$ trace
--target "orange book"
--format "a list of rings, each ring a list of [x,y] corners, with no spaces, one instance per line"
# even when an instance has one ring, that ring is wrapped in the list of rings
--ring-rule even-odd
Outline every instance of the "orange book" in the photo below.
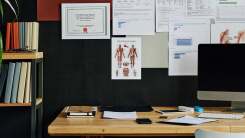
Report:
[[[7,26],[6,29],[7,27],[6,32],[6,42],[5,49],[6,51],[10,50],[11,46],[10,48],[11,43],[10,45],[11,35],[11,23],[7,23]]]
[[[19,49],[20,49],[19,42],[19,23],[18,22],[14,22],[13,25],[13,33],[14,39],[13,37],[14,42],[13,45],[13,49],[16,49],[14,50]]]

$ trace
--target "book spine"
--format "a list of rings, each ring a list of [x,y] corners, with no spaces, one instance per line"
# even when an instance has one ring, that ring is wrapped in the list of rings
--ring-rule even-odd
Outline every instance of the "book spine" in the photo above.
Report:
[[[30,101],[30,84],[31,70],[31,62],[28,62],[27,65],[27,72],[26,79],[25,90],[25,94],[24,103],[29,103]]]
[[[14,41],[13,48],[14,50],[19,49],[20,49],[19,42],[19,23],[18,22],[14,22],[13,25],[14,39],[13,37]]]
[[[13,79],[14,77],[15,63],[10,62],[9,65],[8,75],[7,80],[6,88],[4,100],[5,103],[10,103],[11,94],[12,90]]]
[[[10,46],[11,34],[11,23],[7,23],[6,32],[6,42],[5,49],[6,51],[10,50]]]
[[[4,64],[1,66],[1,70],[0,83],[0,101],[2,99],[3,89],[6,82],[7,75],[8,71],[8,64]]]
[[[15,69],[15,71],[13,81],[12,93],[11,98],[11,103],[16,103],[17,97],[18,88],[20,75],[21,67],[21,63],[19,62],[17,62],[15,66],[16,66]]]
[[[21,70],[20,77],[19,87],[18,90],[17,103],[23,103],[24,101],[24,96],[25,84],[26,80],[27,68],[27,62],[22,62]]]

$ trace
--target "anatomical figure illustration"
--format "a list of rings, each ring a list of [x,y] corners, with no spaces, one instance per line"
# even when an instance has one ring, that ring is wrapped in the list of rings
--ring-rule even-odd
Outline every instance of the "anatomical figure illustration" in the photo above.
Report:
[[[223,44],[235,43],[239,44],[241,43],[245,43],[245,30],[237,32],[236,35],[233,35],[229,32],[232,32],[228,29],[224,30],[224,31],[220,33],[219,40],[220,43]]]

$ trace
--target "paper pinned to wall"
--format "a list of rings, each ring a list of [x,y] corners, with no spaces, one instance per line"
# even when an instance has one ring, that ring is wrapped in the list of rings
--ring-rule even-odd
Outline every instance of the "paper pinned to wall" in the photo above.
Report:
[[[245,20],[245,15],[244,17],[245,13],[245,1],[243,0],[217,0],[217,11],[216,18],[219,20],[228,20],[232,21],[237,20]]]
[[[197,75],[197,57],[198,45],[202,43],[210,43],[210,19],[187,18],[186,18],[184,19],[178,19],[170,20],[169,31],[169,75],[172,76],[184,76]]]
[[[154,35],[155,33],[155,2],[152,0],[113,0],[113,35]]]
[[[133,79],[137,79],[137,80],[141,79],[141,49],[142,45],[141,38],[139,37],[127,37],[125,38],[112,38],[112,63],[112,71],[111,69],[112,79],[114,80]]]
[[[207,18],[207,17],[211,18],[215,18],[216,12],[216,1],[214,0],[156,0],[156,32],[168,32],[169,24],[169,18],[176,18],[187,17],[187,18],[194,17],[198,17],[203,18],[203,17]]]
[[[215,17],[216,13],[216,2],[217,4],[216,0],[187,0],[187,16],[192,17]]]
[[[211,43],[217,43],[224,44],[235,43],[239,44],[240,43],[245,43],[245,22],[216,22],[216,23],[211,25]]]
[[[178,17],[179,16],[186,16],[186,4],[187,6],[186,0],[156,0],[156,32],[168,32],[169,18],[174,16]]]

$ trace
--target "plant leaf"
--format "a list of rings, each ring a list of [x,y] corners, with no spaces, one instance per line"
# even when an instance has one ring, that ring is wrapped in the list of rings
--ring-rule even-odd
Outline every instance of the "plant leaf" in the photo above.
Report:
[[[3,22],[3,9],[2,0],[0,0],[0,15],[2,19]]]
[[[10,2],[9,0],[4,0],[9,6],[14,13],[16,17],[16,20],[18,18],[17,14],[14,8]]]
[[[17,13],[16,11],[17,15],[18,16],[19,14],[19,6],[17,0],[14,0],[17,7]],[[17,18],[18,18],[18,17],[17,17]]]

